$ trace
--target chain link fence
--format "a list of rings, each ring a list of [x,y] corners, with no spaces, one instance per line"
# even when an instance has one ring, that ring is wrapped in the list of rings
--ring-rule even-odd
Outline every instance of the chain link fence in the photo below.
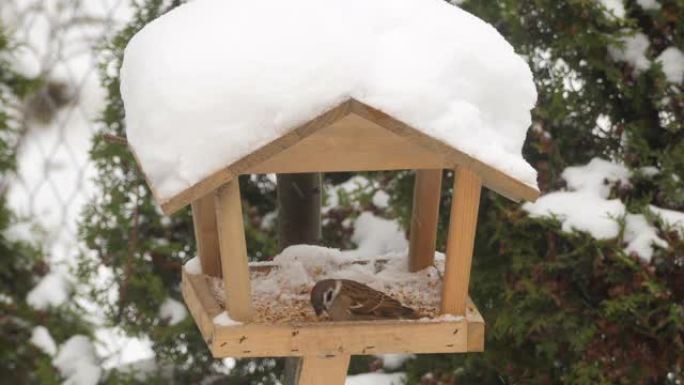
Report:
[[[9,204],[27,224],[31,239],[38,239],[55,262],[63,261],[73,256],[78,246],[77,222],[83,206],[93,192],[92,181],[94,170],[88,156],[91,139],[96,130],[97,118],[105,103],[105,93],[99,82],[97,47],[120,27],[130,16],[129,0],[1,0],[0,5],[0,22],[16,46],[15,66],[18,71],[30,77],[41,77],[43,81],[39,90],[27,99],[12,106],[19,125],[20,139],[16,142],[17,168],[7,187],[6,195]]]

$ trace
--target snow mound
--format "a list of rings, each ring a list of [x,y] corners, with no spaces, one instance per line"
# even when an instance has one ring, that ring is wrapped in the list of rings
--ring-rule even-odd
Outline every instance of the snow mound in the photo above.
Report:
[[[567,183],[569,191],[556,191],[544,195],[534,203],[525,203],[522,207],[533,217],[557,217],[562,223],[562,231],[571,232],[575,230],[585,231],[598,239],[607,239],[617,237],[620,228],[617,219],[625,215],[625,205],[618,199],[608,199],[612,183],[618,182],[627,183],[630,172],[623,166],[598,158],[593,158],[587,165],[568,167],[563,171],[562,176]]]
[[[159,312],[159,316],[163,319],[168,320],[169,325],[175,325],[181,322],[185,319],[187,315],[187,311],[185,305],[178,301],[174,299],[169,297],[164,301],[160,307]]]
[[[594,158],[588,164],[566,168],[562,174],[568,186],[568,191],[557,191],[546,194],[533,203],[525,203],[522,207],[532,217],[554,217],[562,223],[562,230],[566,232],[581,231],[587,232],[597,239],[611,239],[620,235],[620,219],[624,219],[624,249],[627,254],[635,254],[648,263],[652,259],[655,247],[667,248],[667,242],[658,236],[657,230],[643,214],[630,214],[621,199],[609,199],[611,187],[616,183],[629,184],[630,171],[622,165],[598,158]],[[676,223],[677,212],[650,206],[650,210],[661,217],[664,222],[672,225]],[[681,218],[684,224],[684,213]]]
[[[318,280],[330,278],[339,279],[351,279],[369,286],[385,293],[417,311],[427,321],[451,321],[463,319],[443,319],[439,317],[439,311],[442,287],[441,283],[444,267],[444,255],[436,252],[434,265],[418,272],[409,272],[407,251],[382,255],[361,259],[355,254],[313,245],[295,245],[287,248],[271,262],[252,265],[273,267],[265,273],[252,273],[252,298],[255,311],[255,323],[277,323],[312,322],[317,320],[310,305],[310,290]],[[213,278],[211,284],[215,297],[223,304],[223,280]]]
[[[570,189],[575,190],[588,192],[606,198],[610,195],[611,183],[619,182],[625,184],[629,183],[630,172],[625,166],[602,159],[598,158],[593,158],[587,165],[568,167],[562,172],[562,176]]]
[[[351,257],[364,258],[396,252],[400,252],[408,249],[409,245],[404,232],[397,221],[378,217],[371,213],[366,211],[361,213],[354,221],[354,230],[351,239],[358,247],[352,250],[348,250],[343,253]]]
[[[648,10],[657,10],[661,8],[661,5],[655,0],[637,0],[637,2],[643,9]]]
[[[351,98],[364,102],[532,186],[536,186],[536,173],[520,154],[531,121],[530,110],[536,102],[536,91],[529,66],[491,25],[441,0],[294,0],[290,1],[198,0],[184,4],[150,23],[129,41],[121,71],[121,89],[126,111],[127,137],[159,199],[167,200],[221,168],[227,166],[305,122]]]
[[[56,353],[57,347],[55,342],[47,328],[44,326],[37,326],[32,330],[32,334],[29,342],[40,349],[46,354],[52,356]]]
[[[222,326],[231,326],[242,325],[242,323],[231,319],[226,311],[223,311],[215,317],[213,319],[213,323]]]
[[[200,259],[197,257],[193,257],[193,258],[189,260],[184,264],[184,268],[187,273],[193,275],[203,274],[202,273],[202,269]]]
[[[406,376],[404,373],[362,373],[364,374],[351,375],[347,377],[345,384],[348,385],[400,385],[405,384]]]
[[[661,220],[668,226],[674,228],[672,229],[678,230],[682,237],[684,237],[684,212],[683,212],[661,208],[650,204],[649,208],[651,212],[660,217]]]
[[[43,277],[39,283],[27,294],[26,301],[33,308],[39,310],[45,310],[51,307],[57,307],[61,305],[69,299],[71,290],[71,285],[63,274],[59,272],[52,272]]]
[[[646,54],[650,44],[647,36],[640,32],[630,36],[626,36],[620,39],[622,46],[611,46],[607,49],[610,55],[614,60],[630,63],[636,70],[638,72],[646,70],[650,67],[651,63]]]
[[[59,352],[52,362],[54,366],[58,369],[65,380],[61,385],[95,385],[98,383],[102,373],[102,369],[100,368],[93,344],[85,335],[75,335],[65,342],[60,348]]]
[[[377,208],[384,209],[388,207],[389,207],[390,196],[384,191],[382,190],[377,190],[374,195],[373,194],[372,201],[373,205],[377,207]]]
[[[385,354],[383,355],[377,355],[375,356],[381,359],[383,363],[383,368],[390,371],[399,369],[406,361],[417,358],[415,354]]]
[[[676,47],[667,47],[656,59],[657,62],[661,63],[663,72],[668,80],[672,83],[678,84],[684,81],[684,53]]]
[[[602,0],[598,1],[604,6],[608,14],[620,19],[624,18],[626,14],[626,11],[622,0]]]

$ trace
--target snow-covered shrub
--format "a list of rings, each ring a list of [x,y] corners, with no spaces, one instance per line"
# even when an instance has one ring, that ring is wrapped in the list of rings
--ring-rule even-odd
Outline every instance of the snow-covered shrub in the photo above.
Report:
[[[666,49],[684,46],[684,6],[672,0],[657,1],[662,7],[644,9],[641,2],[609,2],[624,5],[624,12],[609,11],[603,2],[507,0],[481,2],[469,0],[454,2],[494,25],[529,62],[535,76],[539,97],[524,153],[539,172],[539,183],[544,193],[578,191],[564,173],[569,167],[585,167],[596,157],[627,171],[619,178],[612,178],[592,196],[595,202],[613,201],[619,215],[601,222],[611,227],[598,238],[565,218],[532,217],[520,206],[487,192],[483,196],[470,292],[488,322],[485,354],[419,356],[400,365],[410,383],[429,385],[473,382],[486,384],[611,383],[675,384],[684,380],[684,310],[684,245],[681,232],[659,218],[651,207],[684,212],[684,126],[682,83],[676,83],[677,55],[661,55]],[[90,205],[83,220],[83,236],[96,257],[83,259],[81,275],[87,283],[101,263],[114,270],[109,283],[119,290],[115,300],[98,291],[93,293],[110,320],[121,325],[131,334],[145,334],[153,341],[158,359],[173,363],[174,376],[180,384],[225,376],[225,365],[210,358],[203,340],[189,319],[172,325],[158,310],[169,297],[179,300],[179,268],[196,253],[189,210],[166,218],[158,212],[127,148],[98,138],[91,153],[97,165],[100,194]],[[406,228],[411,210],[412,173],[327,174],[323,214],[323,245],[354,248],[353,220],[366,210],[383,217],[396,217]],[[241,178],[249,255],[259,261],[275,255],[276,214],[275,185],[271,175]],[[136,30],[180,1],[140,0],[136,19],[103,51],[104,83],[109,91],[109,104],[102,117],[102,133],[123,135],[123,114],[117,71],[125,44]],[[239,383],[274,383],[282,371],[282,361],[265,359],[240,361],[227,376]],[[443,251],[448,222],[450,174],[445,171],[438,248]],[[382,367],[374,358],[352,360],[351,371],[361,372]],[[624,43],[640,32],[649,42],[634,50]],[[639,253],[649,249],[649,259]]]
[[[4,195],[7,179],[14,167],[15,147],[19,132],[16,120],[16,105],[32,93],[39,81],[24,77],[14,72],[10,62],[13,45],[6,33],[0,27],[0,315],[0,382],[11,384],[56,384],[66,378],[52,365],[52,357],[58,352],[57,345],[74,333],[89,333],[88,327],[74,307],[65,305],[66,285],[61,279],[59,273],[53,272],[27,228],[26,224],[19,221],[6,205]]]
[[[464,1],[461,6],[493,23],[531,63],[540,95],[524,152],[538,171],[543,196],[526,210],[490,193],[483,195],[470,291],[487,321],[486,353],[457,356],[419,356],[408,363],[409,383],[428,385],[457,383],[520,384],[674,384],[683,381],[684,343],[684,239],[676,218],[684,217],[684,119],[682,81],[676,82],[655,63],[661,52],[684,44],[684,5],[662,0],[662,8],[647,13],[634,2],[624,2],[625,14],[617,18],[595,2],[537,1],[517,0],[490,2]],[[637,32],[647,36],[648,47],[637,55],[610,55],[617,45]],[[401,198],[406,206],[410,199],[405,186]],[[668,209],[661,218],[657,213],[661,208]],[[449,213],[443,201],[442,215]]]

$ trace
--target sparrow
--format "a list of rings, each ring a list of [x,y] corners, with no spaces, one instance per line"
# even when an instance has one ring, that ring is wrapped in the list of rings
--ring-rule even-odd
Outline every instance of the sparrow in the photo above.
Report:
[[[330,316],[333,321],[400,319],[418,319],[418,314],[412,309],[403,305],[398,301],[383,293],[353,280],[341,279],[324,279],[316,283],[311,292],[311,303],[317,316],[321,316],[324,311]]]

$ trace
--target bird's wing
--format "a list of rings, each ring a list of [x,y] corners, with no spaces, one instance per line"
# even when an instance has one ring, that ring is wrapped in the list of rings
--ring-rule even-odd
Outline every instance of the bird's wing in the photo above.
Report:
[[[404,306],[398,301],[381,292],[355,281],[345,280],[343,286],[343,290],[341,294],[349,298],[349,311],[353,314],[359,316],[367,316],[375,318],[394,318],[411,317],[413,310]]]

